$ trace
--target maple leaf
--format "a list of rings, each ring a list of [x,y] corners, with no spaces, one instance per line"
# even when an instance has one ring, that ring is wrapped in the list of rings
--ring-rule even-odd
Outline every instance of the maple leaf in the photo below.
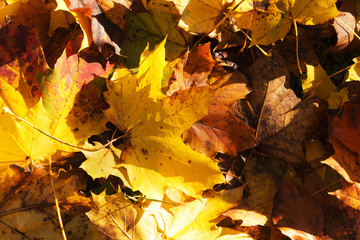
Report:
[[[126,33],[128,37],[124,42],[122,48],[122,54],[127,57],[124,61],[125,65],[129,68],[137,67],[139,62],[140,56],[144,48],[149,44],[151,50],[157,44],[159,44],[166,36],[168,40],[165,45],[166,49],[166,58],[168,61],[172,61],[177,58],[186,51],[189,43],[191,39],[190,35],[177,27],[180,16],[173,3],[165,0],[156,0],[154,1],[147,1],[147,8],[148,12],[144,12],[128,14],[126,18]]]
[[[92,196],[94,204],[91,210],[86,214],[90,220],[96,227],[100,233],[104,235],[113,239],[149,239],[153,236],[148,236],[148,238],[144,238],[144,237],[138,229],[143,226],[137,225],[139,218],[144,214],[144,210],[139,207],[140,206],[135,205],[129,200],[125,198],[124,194],[120,192],[110,196],[106,196],[104,192],[98,195],[93,194]]]
[[[345,180],[351,183],[354,182],[360,182],[359,170],[359,166],[358,166],[360,150],[357,140],[360,139],[360,129],[357,123],[360,116],[360,108],[358,104],[354,104],[350,102],[348,102],[343,105],[343,112],[340,117],[336,116],[331,120],[331,124],[329,142],[334,146],[335,154],[330,157],[322,162],[328,165],[337,171],[341,175],[343,176]]]
[[[1,89],[0,94],[6,105],[17,115],[21,117],[25,115],[28,111],[28,109],[35,105],[40,99],[41,95],[40,90],[42,83],[41,75],[45,73],[47,67],[45,61],[42,51],[39,39],[36,36],[36,30],[19,24],[10,23],[0,29],[0,49],[2,49],[3,55],[0,61],[0,85]],[[21,38],[21,42],[17,40]]]
[[[293,185],[282,185],[278,192],[274,201],[273,216],[273,220],[276,226],[281,230],[283,234],[293,239],[303,239],[320,238],[323,233],[323,226],[324,222],[322,210],[310,196],[307,196],[305,192]]]
[[[215,60],[213,60],[210,49],[210,43],[205,43],[207,44],[200,45],[191,50],[186,52],[183,57],[178,60],[173,70],[172,76],[170,77],[169,84],[169,89],[166,95],[171,96],[175,91],[188,89],[191,85],[195,84],[199,87],[203,87],[208,85],[208,78],[215,64]]]
[[[197,199],[184,205],[177,206],[170,208],[170,214],[165,215],[165,220],[168,224],[166,234],[172,239],[190,239],[195,237],[197,239],[216,239],[221,233],[221,228],[216,227],[216,223],[220,221],[224,218],[221,214],[232,208],[242,197],[243,187],[221,191],[207,197],[206,196],[199,200]]]
[[[286,62],[275,50],[272,58],[262,57],[257,60],[249,69],[250,75],[255,91],[249,95],[249,101],[254,111],[257,121],[249,119],[250,126],[258,126],[257,137],[256,139],[260,144],[259,148],[267,154],[292,162],[305,162],[305,157],[303,147],[304,143],[314,138],[314,134],[320,125],[325,107],[324,101],[318,98],[312,98],[302,101],[298,98],[292,90],[286,87],[286,77],[289,73],[286,70]]]
[[[3,161],[27,162],[28,160],[41,161],[45,160],[59,149],[73,151],[74,149],[63,146],[33,128],[34,127],[63,141],[77,145],[82,144],[87,137],[92,134],[98,134],[105,129],[105,119],[101,109],[105,106],[105,102],[101,99],[102,88],[105,83],[104,79],[94,77],[94,75],[107,76],[112,65],[108,65],[104,71],[100,63],[88,63],[77,55],[73,55],[67,58],[65,51],[56,64],[56,69],[52,70],[46,69],[41,48],[35,39],[24,43],[29,44],[21,47],[18,55],[9,55],[9,61],[14,58],[23,65],[21,71],[9,75],[3,74],[0,81],[3,88],[0,95],[5,103],[4,109],[0,115],[1,130],[4,134],[2,140],[3,146],[1,154],[8,157]],[[19,25],[9,24],[10,39],[17,40],[16,43],[20,39],[32,39],[34,33]],[[15,141],[16,145],[12,147],[20,150],[9,153],[6,148],[7,142],[11,143]],[[12,30],[16,32],[22,29],[24,35],[14,36]],[[30,123],[33,127],[23,121],[16,119],[13,115],[17,116]],[[29,63],[25,63],[24,58],[29,59]],[[3,70],[9,68],[5,64]]]
[[[213,156],[218,152],[229,154],[235,156],[238,152],[255,146],[254,131],[246,124],[235,117],[230,110],[233,104],[239,99],[244,98],[251,91],[247,86],[247,80],[245,76],[237,72],[230,74],[224,73],[226,72],[214,67],[216,62],[212,59],[210,48],[210,43],[197,46],[191,51],[186,53],[177,63],[171,76],[169,82],[169,88],[166,95],[172,95],[175,91],[188,89],[192,85],[196,85],[200,87],[208,85],[212,78],[219,82],[226,82],[226,86],[222,87],[216,91],[214,98],[208,109],[208,114],[200,121],[196,123],[188,130],[183,135],[184,142],[194,149],[208,156]]]
[[[272,209],[274,202],[274,198],[277,191],[277,187],[273,176],[269,172],[269,167],[261,162],[260,158],[252,158],[247,161],[244,170],[243,175],[246,180],[246,184],[249,189],[249,193],[247,197],[243,198],[236,207],[228,211],[223,214],[225,216],[231,217],[232,220],[242,220],[241,226],[246,226],[269,225],[269,220],[271,220],[272,214]],[[261,188],[257,187],[260,185],[264,186]]]
[[[61,238],[61,232],[57,217],[53,190],[51,186],[49,176],[43,168],[39,165],[33,165],[31,172],[13,164],[9,169],[0,175],[1,186],[0,193],[0,212],[2,225],[0,234],[2,239],[19,239],[23,237],[34,239],[35,238],[45,238],[50,239]],[[90,209],[90,200],[77,192],[77,182],[74,176],[67,179],[54,179],[54,185],[59,203],[62,213],[62,219],[65,224],[77,215],[83,214]]]
[[[184,141],[194,149],[208,156],[213,156],[218,152],[235,156],[237,155],[237,153],[255,146],[257,143],[254,134],[254,129],[250,128],[246,123],[240,120],[233,115],[230,110],[233,104],[238,100],[244,98],[249,91],[245,84],[237,83],[234,83],[223,86],[216,91],[214,98],[208,110],[208,114],[200,121],[196,123],[188,130],[184,133]]]
[[[119,157],[121,154],[121,150],[111,146],[110,148],[104,148],[99,150],[95,152],[82,150],[82,153],[85,155],[86,159],[81,165],[80,168],[84,169],[93,179],[98,178],[107,178],[111,175],[121,177],[119,178],[124,179],[123,174],[115,167],[119,162]],[[96,141],[95,146],[97,149],[102,145]],[[91,144],[87,144],[84,146],[91,146]]]
[[[319,65],[316,66],[306,65],[307,69],[307,79],[302,80],[302,84],[305,97],[310,96],[316,96],[328,101],[328,109],[337,109],[341,107],[343,103],[348,102],[348,94],[346,88],[339,89],[333,84],[331,80],[327,75],[326,71]]]
[[[352,65],[348,71],[349,74],[348,75],[346,80],[347,82],[350,81],[359,81],[360,79],[360,64],[358,64],[360,60],[360,57],[356,57],[358,58],[354,58],[353,60],[355,64],[353,66]]]
[[[122,166],[126,168],[131,186],[133,190],[139,190],[150,198],[158,199],[162,198],[166,187],[177,187],[189,195],[197,195],[204,189],[211,187],[215,184],[224,181],[215,161],[193,150],[182,142],[180,135],[195,122],[203,117],[206,113],[207,107],[213,96],[214,90],[208,87],[200,88],[194,86],[187,90],[176,93],[170,98],[161,93],[161,80],[165,64],[164,55],[165,40],[151,52],[147,49],[143,52],[138,73],[134,76],[126,69],[116,69],[113,78],[108,84],[109,91],[103,94],[111,107],[105,111],[106,117],[121,130],[126,132],[126,144],[121,156]]]
[[[251,45],[258,45],[256,44],[268,45],[280,39],[284,38],[290,29],[291,26],[294,22],[305,25],[314,25],[323,23],[337,16],[339,13],[335,5],[336,0],[327,1],[321,0],[283,0],[279,1],[274,1],[270,2],[271,6],[269,11],[258,11],[256,10],[251,12],[252,16],[247,16],[248,21],[244,21],[244,13],[234,14],[235,20],[240,28],[244,28],[252,30],[252,40]]]

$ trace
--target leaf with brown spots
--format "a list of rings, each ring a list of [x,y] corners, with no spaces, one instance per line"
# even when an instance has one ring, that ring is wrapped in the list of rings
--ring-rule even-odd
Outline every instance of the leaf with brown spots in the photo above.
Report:
[[[63,55],[59,58],[53,70],[48,71],[44,81],[42,90],[44,107],[49,113],[51,118],[54,123],[51,127],[51,135],[58,138],[63,141],[77,145],[82,144],[85,139],[92,135],[99,134],[107,129],[105,127],[106,120],[102,111],[107,106],[101,96],[103,88],[105,87],[105,79],[111,71],[112,65],[106,62],[104,67],[99,62],[90,62],[76,54],[67,57],[65,51]]]
[[[0,175],[1,186],[0,191],[0,229],[0,235],[1,239],[58,239],[62,238],[61,232],[56,211],[54,195],[50,182],[49,176],[43,167],[39,165],[34,165],[31,170],[24,169],[13,164],[9,169]],[[54,178],[54,185],[59,203],[64,224],[69,223],[76,215],[81,215],[90,210],[91,200],[83,196],[77,192],[77,181],[75,177],[71,177],[67,179]]]
[[[255,90],[249,95],[248,99],[254,110],[255,118],[249,120],[250,126],[257,126],[257,130],[256,139],[259,143],[259,150],[269,155],[291,162],[305,163],[305,157],[303,144],[307,141],[312,140],[320,128],[324,115],[325,105],[323,100],[316,98],[309,98],[303,101],[298,98],[292,90],[288,88],[286,80],[289,73],[286,69],[286,62],[275,50],[272,58],[262,57],[258,59],[250,68],[250,79],[252,80]]]
[[[177,91],[170,98],[161,93],[161,81],[165,65],[165,51],[164,46],[165,40],[151,52],[147,49],[143,52],[140,63],[139,72],[133,76],[128,69],[120,68],[116,70],[112,79],[108,84],[109,91],[104,93],[106,99],[110,106],[105,112],[106,117],[117,126],[120,130],[125,132],[125,139],[124,148],[121,157],[121,166],[126,168],[130,183],[133,190],[139,190],[148,197],[156,199],[162,199],[166,188],[171,186],[179,189],[191,196],[199,196],[203,190],[223,181],[223,177],[215,161],[193,150],[181,141],[182,133],[205,115],[215,91],[209,87],[200,88],[195,86],[183,91]]]
[[[35,105],[40,99],[41,95],[40,91],[43,79],[42,76],[45,72],[47,66],[45,62],[41,46],[35,29],[23,26],[19,24],[11,23],[0,29],[0,89],[1,87],[0,95],[8,107],[16,114],[21,117],[27,114],[29,108]]]

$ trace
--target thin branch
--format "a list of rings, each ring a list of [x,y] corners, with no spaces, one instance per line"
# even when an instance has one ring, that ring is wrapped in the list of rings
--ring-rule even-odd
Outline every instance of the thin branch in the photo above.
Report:
[[[65,231],[62,220],[60,209],[56,192],[52,176],[52,164],[51,157],[49,157],[49,176],[52,188],[54,195],[55,203],[56,207],[56,211],[58,216],[59,223],[62,234],[64,240],[68,240],[67,239]]]
[[[293,22],[295,30],[295,34],[296,46],[296,55],[297,63],[300,75],[302,74],[301,65],[300,67],[299,52],[299,48],[298,35],[298,31],[296,21],[294,20]]]
[[[36,130],[41,133],[54,140],[59,142],[63,144],[80,150],[89,151],[97,151],[107,147],[108,146],[117,141],[125,137],[127,135],[123,135],[111,140],[111,141],[100,147],[87,147],[74,145],[63,141],[49,134],[38,128],[31,123],[24,119],[15,115],[14,113],[10,112],[13,117],[21,121],[22,121]]]
[[[123,230],[121,226],[118,224],[116,220],[112,215],[107,209],[104,205],[103,207],[107,213],[108,215],[112,220],[115,224],[123,233],[128,239],[132,240],[132,238],[127,234],[125,230]]]

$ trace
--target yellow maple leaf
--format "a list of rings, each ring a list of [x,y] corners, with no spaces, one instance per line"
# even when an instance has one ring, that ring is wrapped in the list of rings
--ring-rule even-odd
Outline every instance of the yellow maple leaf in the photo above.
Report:
[[[360,81],[360,67],[359,60],[360,62],[360,57],[356,57],[358,58],[354,58],[353,60],[355,64],[351,66],[349,70],[348,71],[348,75],[346,79],[346,82],[353,81]]]
[[[239,10],[242,10],[251,8],[251,1],[249,0],[242,1],[224,0],[175,0],[173,1],[179,10],[180,14],[182,14],[179,24],[179,26],[187,31],[194,33],[208,33],[213,30],[220,20],[225,16],[228,9],[234,7],[238,3],[240,3]]]
[[[171,205],[166,203],[152,202],[144,210],[144,214],[136,225],[137,230],[144,238],[142,239],[164,239],[164,238],[173,240],[204,239],[211,240],[216,239],[221,235],[229,235],[226,231],[222,232],[223,228],[215,225],[225,218],[222,214],[232,208],[241,200],[244,187],[245,186],[237,188],[218,192],[212,191],[207,192],[201,199],[186,200],[183,204],[176,206],[172,206],[168,209],[164,208]]]
[[[97,151],[88,151],[82,150],[81,152],[85,155],[86,159],[81,165],[80,168],[84,169],[93,179],[100,178],[107,178],[111,175],[116,176],[124,180],[124,177],[120,170],[115,167],[119,161],[119,157],[121,154],[121,150],[116,148],[111,145],[110,148],[103,148]],[[99,148],[103,145],[95,141],[95,148]],[[84,147],[94,147],[90,143],[85,143]],[[127,182],[124,182],[125,186],[131,187]]]
[[[252,11],[252,17],[247,13],[238,13],[233,16],[239,28],[248,28],[252,30],[252,40],[251,45],[256,45],[258,44],[267,45],[285,37],[294,22],[305,25],[314,25],[323,23],[337,16],[339,13],[335,5],[336,0],[326,1],[328,0],[278,0],[274,1],[270,1],[270,4],[265,11],[260,11],[258,10]],[[278,9],[280,11],[274,11],[274,9]]]
[[[10,163],[20,163],[18,162],[27,163],[30,159],[36,161],[43,161],[56,152],[59,143],[39,132],[31,126],[22,121],[15,119],[12,112],[8,108],[4,107],[3,108],[0,115],[0,131],[2,136],[0,139],[0,156],[3,156],[2,161],[10,165]],[[36,128],[41,128],[45,131],[50,131],[51,120],[48,116],[48,114],[42,105],[41,99],[33,108],[29,109],[28,113],[22,118],[25,120],[32,123]]]
[[[327,107],[330,109],[337,109],[342,106],[344,102],[348,101],[347,89],[345,88],[339,90],[337,86],[335,86],[327,75],[326,71],[320,65],[314,66],[310,65],[306,65],[307,69],[307,78],[302,81],[303,90],[306,97],[307,96],[313,95],[328,101],[329,106]]]
[[[116,70],[112,79],[108,84],[109,91],[103,93],[110,107],[105,112],[106,117],[117,126],[120,130],[125,132],[125,137],[124,149],[121,156],[121,166],[125,167],[133,190],[140,190],[148,197],[161,200],[167,187],[173,186],[192,196],[199,194],[204,189],[210,188],[215,184],[223,181],[223,177],[215,161],[193,150],[182,142],[181,134],[195,122],[199,120],[206,114],[208,106],[213,98],[214,90],[208,87],[199,88],[195,86],[187,90],[178,92],[170,98],[161,92],[161,81],[165,65],[165,40],[151,52],[146,48],[141,57],[138,74],[132,75],[127,69],[121,68]]]

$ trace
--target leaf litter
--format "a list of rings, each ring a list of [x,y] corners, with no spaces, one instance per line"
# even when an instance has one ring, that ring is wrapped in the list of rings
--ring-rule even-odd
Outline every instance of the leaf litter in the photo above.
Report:
[[[93,1],[81,3],[74,1],[4,1],[0,1],[0,93],[1,99],[0,142],[2,197],[0,208],[1,238],[12,239],[233,239],[357,239],[359,226],[358,181],[359,96],[358,51],[353,46],[356,42],[358,1],[285,1],[213,0]],[[332,59],[321,59],[328,51],[346,60],[340,68],[329,69]],[[333,72],[346,74],[343,80],[332,82]],[[347,65],[351,60],[345,53],[350,51],[355,64]],[[60,214],[64,229],[58,220]]]

